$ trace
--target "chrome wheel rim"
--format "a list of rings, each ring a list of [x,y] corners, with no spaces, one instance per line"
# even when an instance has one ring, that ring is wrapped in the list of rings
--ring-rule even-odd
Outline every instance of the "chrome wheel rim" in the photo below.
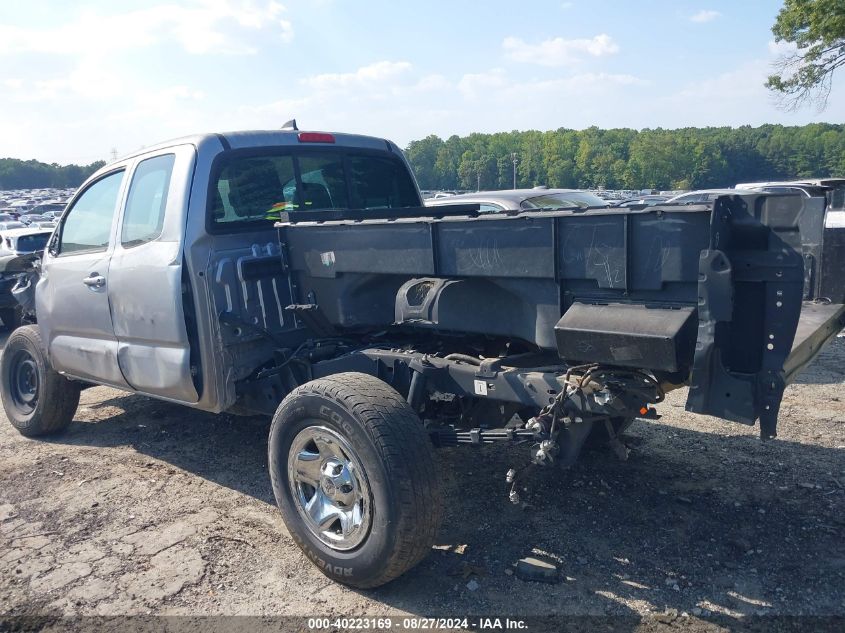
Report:
[[[335,431],[323,426],[309,426],[298,433],[292,442],[288,457],[288,480],[297,511],[310,532],[323,543],[332,549],[341,551],[350,550],[360,545],[369,533],[371,521],[371,499],[366,474],[357,455],[346,440]]]

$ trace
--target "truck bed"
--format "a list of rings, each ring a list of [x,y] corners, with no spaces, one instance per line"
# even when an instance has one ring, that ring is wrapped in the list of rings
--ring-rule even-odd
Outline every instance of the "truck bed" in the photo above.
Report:
[[[569,363],[589,362],[650,370],[663,381],[691,385],[687,409],[749,424],[760,418],[772,434],[783,387],[842,326],[843,306],[805,303],[801,227],[809,210],[800,196],[748,194],[720,197],[713,206],[704,205],[478,215],[449,215],[440,207],[413,217],[377,217],[377,211],[343,220],[303,220],[304,215],[279,224],[285,266],[292,273],[300,297],[317,306],[328,322],[342,331],[406,328],[424,329],[439,334],[471,334],[512,339],[557,353]]]

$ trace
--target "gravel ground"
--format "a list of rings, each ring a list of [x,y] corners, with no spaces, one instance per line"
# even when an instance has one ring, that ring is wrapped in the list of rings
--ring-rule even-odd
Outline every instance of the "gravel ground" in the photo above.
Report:
[[[779,440],[762,443],[753,428],[685,413],[685,390],[670,394],[657,422],[637,421],[626,434],[631,458],[620,463],[609,450],[588,452],[571,471],[536,470],[523,497],[528,507],[510,505],[503,474],[526,459],[519,450],[460,448],[438,452],[447,515],[432,553],[417,568],[379,590],[355,591],[327,580],[296,549],[274,506],[266,466],[267,420],[207,414],[105,388],[85,390],[77,416],[66,434],[48,441],[23,439],[4,419],[0,421],[0,614],[215,614],[367,616],[389,615],[458,616],[470,614],[659,616],[655,621],[689,623],[718,616],[737,622],[746,615],[845,615],[845,338],[837,338],[787,391],[781,414]],[[561,580],[556,584],[527,583],[513,575],[513,563],[533,553],[557,562]]]

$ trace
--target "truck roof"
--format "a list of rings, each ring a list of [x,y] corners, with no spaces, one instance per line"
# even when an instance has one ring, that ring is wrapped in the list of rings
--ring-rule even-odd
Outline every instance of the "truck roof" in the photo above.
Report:
[[[303,144],[300,135],[317,134],[330,134],[334,139],[332,145],[337,146],[400,152],[399,148],[387,139],[363,135],[305,130],[248,130],[194,134],[164,141],[138,150],[123,156],[112,162],[119,162],[140,155],[174,146],[190,144],[199,147],[209,142],[221,143],[225,148],[238,149],[257,147],[268,147]],[[108,164],[102,169],[107,171]]]

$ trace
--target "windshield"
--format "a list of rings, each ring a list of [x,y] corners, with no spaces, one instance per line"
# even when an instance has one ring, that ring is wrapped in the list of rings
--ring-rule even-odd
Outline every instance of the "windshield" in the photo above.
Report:
[[[212,224],[220,228],[271,225],[275,221],[279,221],[281,212],[338,209],[383,209],[422,206],[416,188],[404,163],[397,157],[383,153],[336,149],[315,150],[310,148],[298,154],[283,150],[275,154],[262,153],[256,156],[237,156],[225,159],[213,185],[210,211]]]
[[[42,233],[38,234],[28,235],[17,237],[17,245],[15,251],[23,253],[27,253],[44,250],[50,234],[51,233]]]
[[[520,205],[521,209],[549,209],[572,208],[604,207],[609,206],[606,201],[593,194],[575,191],[571,192],[551,193],[526,199]]]

